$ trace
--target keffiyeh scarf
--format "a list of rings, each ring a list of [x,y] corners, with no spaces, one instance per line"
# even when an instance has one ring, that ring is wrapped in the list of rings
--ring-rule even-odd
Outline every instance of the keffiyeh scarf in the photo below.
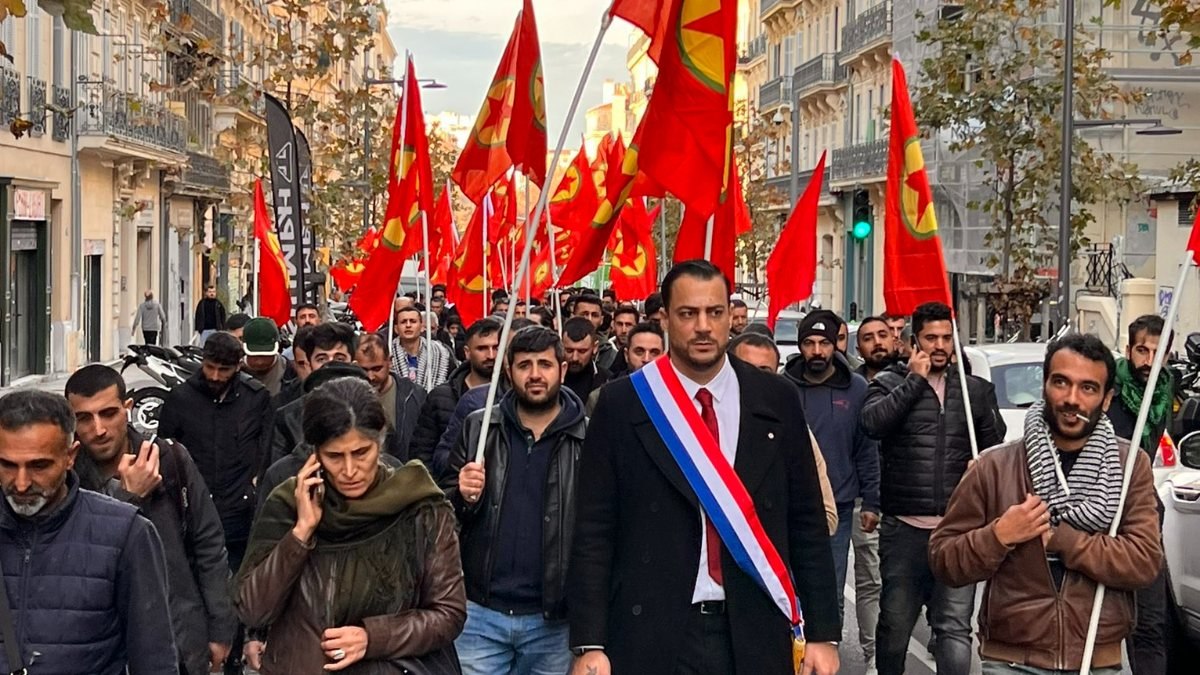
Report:
[[[1116,515],[1123,475],[1117,441],[1111,422],[1104,416],[1086,441],[1069,475],[1065,476],[1066,490],[1057,475],[1061,468],[1057,450],[1051,438],[1049,424],[1045,418],[1045,402],[1039,399],[1029,410],[1025,418],[1024,439],[1027,461],[1035,493],[1049,504],[1052,524],[1066,523],[1079,531],[1095,533],[1107,532]]]
[[[454,365],[450,350],[440,343],[435,341],[431,343],[425,337],[421,338],[417,369],[413,378],[407,359],[407,353],[401,345],[398,337],[394,341],[392,347],[392,368],[400,377],[412,379],[419,387],[431,389],[448,380]],[[431,386],[427,380],[429,369],[432,369],[433,376]]]

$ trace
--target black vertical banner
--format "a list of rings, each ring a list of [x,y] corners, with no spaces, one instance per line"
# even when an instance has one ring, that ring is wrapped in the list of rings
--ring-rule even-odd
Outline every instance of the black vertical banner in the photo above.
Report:
[[[314,240],[312,227],[309,223],[309,215],[311,206],[312,184],[312,159],[310,147],[306,136],[298,127],[294,127],[294,132],[298,153],[297,157],[300,182],[301,223],[302,241],[306,256],[307,264],[305,268],[306,272],[317,272],[316,242]]]
[[[287,110],[279,100],[269,94],[264,94],[268,137],[268,155],[275,216],[275,226],[284,258],[288,266],[292,301],[294,307],[304,301],[304,275],[306,271],[306,251],[304,236],[303,215],[301,205],[297,144],[293,126]]]

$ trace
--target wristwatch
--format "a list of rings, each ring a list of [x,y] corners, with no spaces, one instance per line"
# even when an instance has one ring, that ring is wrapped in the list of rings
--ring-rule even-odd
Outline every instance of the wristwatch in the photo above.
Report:
[[[572,647],[570,650],[575,657],[582,657],[586,653],[592,651],[604,651],[604,647],[600,646],[580,646],[576,647]]]

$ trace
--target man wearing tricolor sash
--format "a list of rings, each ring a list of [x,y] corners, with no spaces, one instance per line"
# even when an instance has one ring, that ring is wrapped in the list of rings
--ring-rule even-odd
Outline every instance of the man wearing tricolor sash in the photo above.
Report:
[[[689,261],[672,268],[661,285],[670,352],[627,378],[610,383],[601,392],[581,456],[575,535],[568,577],[568,606],[575,675],[638,674],[834,675],[839,667],[836,642],[840,635],[835,575],[816,468],[799,396],[787,382],[725,355],[730,332],[729,285],[716,266],[704,261]]]

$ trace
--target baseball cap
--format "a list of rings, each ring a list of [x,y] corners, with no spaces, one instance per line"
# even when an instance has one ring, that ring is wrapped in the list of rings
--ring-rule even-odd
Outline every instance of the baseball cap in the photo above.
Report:
[[[273,320],[263,317],[258,317],[250,320],[245,326],[242,335],[244,353],[248,356],[270,356],[279,354],[279,332]]]

